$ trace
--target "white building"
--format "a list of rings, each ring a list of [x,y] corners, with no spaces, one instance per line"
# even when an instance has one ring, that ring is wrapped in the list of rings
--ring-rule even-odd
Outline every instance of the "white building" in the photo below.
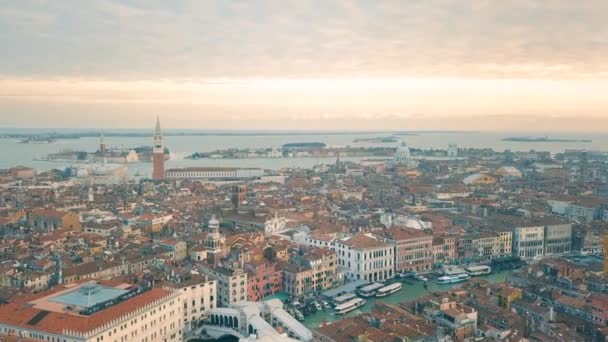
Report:
[[[542,257],[544,254],[545,226],[532,226],[530,227],[519,227],[515,228],[513,236],[513,255],[519,257],[524,260],[531,260]]]
[[[189,168],[171,169],[166,171],[166,178],[170,180],[197,180],[220,179],[245,179],[260,178],[264,173],[263,169],[256,168],[241,168],[219,167],[193,167]]]
[[[21,297],[0,307],[0,331],[4,334],[32,340],[83,342],[116,341],[182,341],[182,303],[180,293],[174,290],[157,288],[146,288],[130,284],[124,284],[113,286],[104,285],[96,282],[63,284],[38,295]]]
[[[416,168],[418,166],[418,162],[412,157],[409,147],[403,141],[397,148],[395,154],[394,162],[395,166],[400,166],[412,169]]]
[[[343,269],[347,279],[356,280],[379,281],[384,281],[394,277],[394,272],[395,268],[394,261],[394,246],[371,234],[361,233],[354,234],[354,236],[335,241],[335,248],[338,258],[338,266]]]
[[[457,157],[458,155],[458,148],[456,144],[449,144],[447,152],[447,156],[453,158]]]
[[[208,318],[209,312],[217,307],[217,280],[197,274],[192,274],[186,279],[181,279],[177,282],[171,282],[169,286],[175,288],[180,294],[183,305],[182,315],[183,319],[185,333],[186,332],[193,330],[204,320]]]
[[[208,267],[203,265],[202,270],[205,274],[209,275],[217,280],[217,307],[227,307],[231,304],[247,300],[247,273],[240,269],[236,269],[234,270],[219,266],[215,267]]]
[[[276,211],[275,215],[265,221],[264,226],[265,235],[271,235],[271,234],[285,230],[286,225],[287,221],[285,217],[281,216],[280,217]]]

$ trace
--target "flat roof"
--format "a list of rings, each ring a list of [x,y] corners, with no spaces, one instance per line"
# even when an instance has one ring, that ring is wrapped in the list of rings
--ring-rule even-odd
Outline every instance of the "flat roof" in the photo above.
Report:
[[[70,306],[86,308],[91,307],[99,303],[107,301],[118,297],[128,292],[128,290],[121,289],[102,285],[93,283],[88,283],[72,291],[58,295],[48,299],[51,301],[57,303],[65,304]]]

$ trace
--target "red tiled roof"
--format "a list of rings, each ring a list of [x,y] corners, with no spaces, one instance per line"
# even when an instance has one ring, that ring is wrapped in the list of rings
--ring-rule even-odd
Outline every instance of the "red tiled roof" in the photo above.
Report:
[[[37,295],[32,297],[10,303],[0,307],[0,322],[3,324],[21,327],[51,333],[62,334],[64,330],[77,331],[77,332],[86,333],[136,310],[144,306],[171,294],[171,291],[157,288],[154,288],[148,291],[111,307],[89,316],[82,316],[64,312],[50,312],[34,325],[27,324],[37,315],[43,311],[28,304],[30,300],[41,297]],[[56,291],[44,292],[43,295],[47,296],[65,288],[61,287]]]

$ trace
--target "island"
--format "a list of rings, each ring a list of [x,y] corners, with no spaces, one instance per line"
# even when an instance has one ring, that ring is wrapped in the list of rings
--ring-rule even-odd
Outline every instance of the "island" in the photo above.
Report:
[[[362,142],[375,143],[394,143],[399,142],[399,139],[391,136],[389,137],[382,137],[362,138],[357,138],[352,141],[356,143]]]
[[[592,142],[592,140],[586,139],[572,139],[552,138],[548,137],[544,136],[546,137],[511,137],[503,138],[502,141],[519,142]]]

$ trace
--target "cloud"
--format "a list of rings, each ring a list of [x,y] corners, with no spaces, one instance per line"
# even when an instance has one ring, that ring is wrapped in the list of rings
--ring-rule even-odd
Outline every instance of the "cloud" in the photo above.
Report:
[[[608,69],[604,56],[608,53],[608,28],[604,23],[608,2],[593,0],[578,3],[567,0],[545,2],[513,1],[509,2],[440,0],[418,1],[270,1],[240,2],[184,1],[176,2],[91,0],[74,5],[66,2],[44,2],[25,0],[5,4],[0,16],[5,27],[16,21],[28,19],[28,23],[1,35],[0,41],[8,50],[0,65],[0,74],[7,76],[68,76],[119,79],[235,77],[348,77],[352,76],[429,77],[554,77],[563,78],[592,77],[599,72],[605,74]]]

